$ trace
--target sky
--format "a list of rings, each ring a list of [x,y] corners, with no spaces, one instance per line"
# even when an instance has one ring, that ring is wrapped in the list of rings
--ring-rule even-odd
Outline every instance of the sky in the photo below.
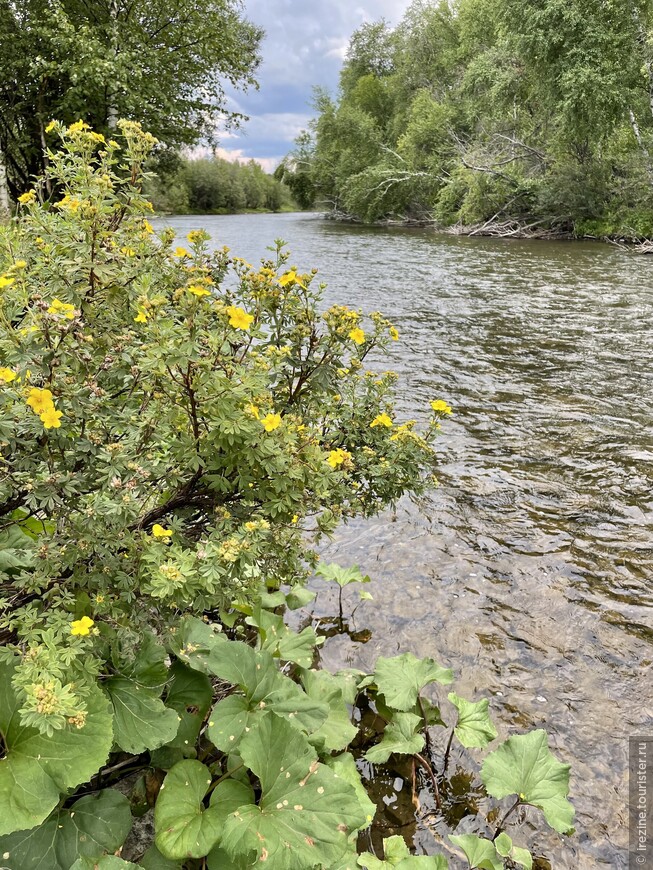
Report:
[[[250,116],[241,129],[221,134],[218,154],[232,160],[258,160],[269,173],[292,147],[294,139],[307,124],[312,115],[310,104],[313,85],[322,85],[335,94],[340,70],[351,34],[363,23],[384,18],[392,25],[398,23],[411,0],[244,0],[245,16],[265,29],[265,36],[261,47],[263,60],[258,72],[259,90],[246,93],[229,90],[229,108]]]

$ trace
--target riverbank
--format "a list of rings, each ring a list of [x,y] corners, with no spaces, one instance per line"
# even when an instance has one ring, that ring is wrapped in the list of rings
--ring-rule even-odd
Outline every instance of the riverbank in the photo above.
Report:
[[[360,226],[399,228],[430,228],[443,234],[471,237],[505,238],[527,240],[560,241],[599,241],[618,246],[627,251],[644,254],[653,254],[653,238],[643,237],[621,233],[602,235],[564,231],[543,226],[543,221],[525,222],[514,220],[499,221],[495,219],[470,225],[458,224],[447,226],[434,219],[426,218],[389,218],[372,222],[364,222],[352,216],[341,213],[327,212],[323,215],[325,220]]]

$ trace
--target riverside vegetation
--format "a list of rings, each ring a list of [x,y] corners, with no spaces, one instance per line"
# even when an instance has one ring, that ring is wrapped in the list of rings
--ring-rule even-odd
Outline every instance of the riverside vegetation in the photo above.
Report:
[[[574,811],[567,799],[569,768],[551,755],[544,730],[514,735],[488,753],[497,733],[489,718],[487,699],[466,700],[451,692],[435,704],[432,689],[453,682],[451,670],[408,653],[378,660],[372,674],[352,670],[332,674],[315,667],[321,640],[312,625],[292,632],[282,614],[312,600],[304,582],[319,564],[313,545],[349,517],[374,515],[406,492],[421,493],[432,481],[435,436],[451,407],[435,398],[421,424],[394,419],[395,375],[368,369],[367,358],[400,337],[393,325],[377,312],[368,317],[340,305],[320,311],[321,290],[314,271],[300,272],[279,241],[259,268],[208,246],[205,232],[193,231],[181,247],[170,230],[153,231],[141,171],[155,140],[134,122],[120,122],[121,141],[110,140],[81,123],[51,125],[63,148],[47,154],[52,199],[44,202],[45,181],[20,195],[20,215],[0,230],[0,378],[2,475],[0,485],[0,861],[7,870],[117,870],[121,867],[240,869],[260,863],[275,870],[444,869],[452,858],[472,868],[532,868],[533,856],[507,830],[523,809],[563,833],[570,832]],[[401,836],[386,839],[382,858],[356,848],[358,833],[372,824],[375,810],[363,787],[356,756],[381,765],[395,754],[413,757],[424,773],[439,812],[447,798],[441,792],[453,739],[472,753],[485,752],[479,779],[496,805],[489,820],[473,813],[474,833],[454,832],[430,855],[413,856]],[[130,862],[120,855],[136,817],[153,809],[154,837]],[[330,565],[319,572],[340,586],[369,580],[358,571]],[[382,724],[371,735],[356,714],[366,704]],[[445,752],[437,753],[433,735],[446,727]]]
[[[278,170],[300,204],[322,203],[336,216],[361,221],[405,220],[430,221],[472,232],[619,237],[635,240],[653,236],[651,189],[653,182],[653,11],[647,2],[584,0],[415,0],[394,30],[383,21],[363,25],[351,39],[336,98],[318,90],[315,101],[317,116]]]

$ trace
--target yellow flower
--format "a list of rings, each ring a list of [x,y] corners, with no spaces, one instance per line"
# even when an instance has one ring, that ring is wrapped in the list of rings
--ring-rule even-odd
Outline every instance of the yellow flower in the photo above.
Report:
[[[134,318],[134,322],[141,323],[146,323],[148,319],[148,314],[140,308],[138,314]]]
[[[296,513],[295,515],[293,515],[291,522],[293,524],[297,524],[299,520],[299,517]]]
[[[351,457],[351,454],[347,451],[338,447],[337,449],[330,451],[327,461],[330,466],[335,469]]]
[[[188,287],[188,292],[197,297],[200,298],[211,295],[210,290],[203,286],[195,284]]]
[[[54,408],[52,392],[48,389],[35,388],[31,388],[26,403],[37,414],[42,414]]]
[[[76,212],[82,204],[81,201],[74,197],[70,197],[67,193],[59,202],[55,203],[55,206],[59,208],[66,209],[72,212]]]
[[[68,127],[68,134],[74,134],[79,133],[89,129],[89,125],[81,120],[79,120]]]
[[[434,412],[442,413],[446,415],[450,415],[453,413],[451,408],[446,401],[442,400],[435,400],[430,403],[432,408]]]
[[[71,635],[86,636],[90,634],[90,628],[94,625],[94,621],[85,615],[79,620],[73,621],[71,624]]]
[[[152,533],[153,537],[161,539],[169,539],[173,533],[173,529],[167,529],[160,525],[161,524],[155,523],[152,528]]]
[[[146,219],[144,219],[143,222],[143,230],[148,234],[152,234],[154,233],[154,229],[150,222]]]
[[[61,315],[68,319],[74,319],[75,315],[75,307],[71,304],[62,302],[56,297],[48,309],[49,314]]]
[[[62,412],[56,410],[54,406],[51,406],[42,413],[41,412],[40,417],[45,429],[58,428],[61,426],[60,419],[62,416]]]
[[[298,278],[295,270],[291,270],[278,279],[279,286],[285,287],[291,284],[295,284],[299,285],[302,289],[306,289],[305,284]]]
[[[377,416],[370,424],[370,429],[378,426],[382,426],[387,428],[391,428],[393,424],[391,419],[386,413],[382,413]]]
[[[365,335],[364,331],[360,328],[356,327],[349,332],[349,338],[353,341],[358,345],[364,344],[365,339]]]
[[[30,204],[36,200],[36,194],[34,190],[31,190],[23,194],[18,197],[18,202],[22,204]]]
[[[51,120],[48,124],[45,129],[45,133],[49,133],[53,131],[57,125],[57,121],[55,120]]]
[[[27,264],[28,263],[24,260],[19,260],[15,261],[12,268],[16,270],[18,270],[26,268]]]
[[[6,275],[2,275],[0,278],[0,289],[3,288],[9,287],[15,283],[15,279],[11,278]]]
[[[187,236],[188,241],[192,244],[196,244],[209,239],[210,238],[204,230],[200,229],[198,230],[193,230],[188,233]]]
[[[174,256],[182,258],[185,257],[189,257],[189,253],[184,247],[180,247],[180,246],[175,248],[174,252]]]
[[[259,407],[253,404],[248,404],[245,409],[247,413],[251,414],[257,421],[260,417],[259,411]]]
[[[229,317],[229,324],[232,328],[248,331],[254,319],[253,315],[248,314],[241,307],[229,306],[226,310]]]
[[[392,340],[398,340],[399,338],[399,333],[397,329],[393,326],[391,326],[389,332],[390,336]]]
[[[275,413],[269,413],[260,421],[264,428],[266,432],[271,432],[277,429],[282,423],[282,419],[280,415]]]
[[[5,367],[0,367],[0,383],[9,383],[14,380],[17,376],[15,372],[9,368]]]
[[[128,246],[125,246],[120,249],[120,252],[124,255],[128,257],[133,257],[136,255],[136,251],[132,248]]]

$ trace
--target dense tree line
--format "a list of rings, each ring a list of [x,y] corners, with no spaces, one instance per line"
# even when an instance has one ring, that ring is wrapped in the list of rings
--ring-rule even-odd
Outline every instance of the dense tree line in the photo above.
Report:
[[[273,175],[266,174],[260,164],[253,160],[244,163],[232,162],[216,157],[187,160],[171,154],[163,161],[159,161],[157,174],[150,180],[147,191],[157,211],[179,214],[201,214],[232,213],[247,210],[281,211],[296,207],[288,187]]]
[[[119,118],[137,120],[168,149],[214,139],[217,120],[238,123],[241,117],[226,110],[224,83],[240,88],[255,84],[254,75],[260,59],[258,52],[262,31],[243,16],[240,0],[81,0],[0,0],[0,211],[28,187],[32,179],[47,169],[44,148],[55,144],[46,131],[51,118],[69,124],[82,118],[98,133],[112,134]]]
[[[337,98],[319,90],[316,95],[317,118],[278,171],[303,205],[312,200],[326,204],[335,214],[367,221],[389,218],[432,219],[447,225],[499,224],[514,221],[524,226],[579,234],[649,236],[653,233],[653,5],[647,0],[460,0],[456,2],[415,0],[395,30],[382,21],[363,25],[351,39]]]

